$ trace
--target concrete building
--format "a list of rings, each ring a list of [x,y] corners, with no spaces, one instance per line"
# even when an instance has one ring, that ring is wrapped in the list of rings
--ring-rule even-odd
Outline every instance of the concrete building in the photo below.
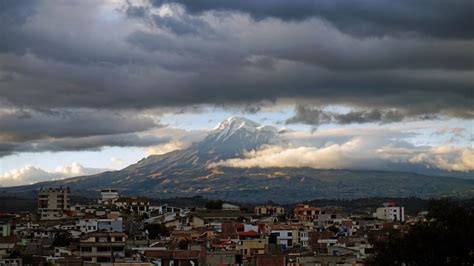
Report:
[[[142,215],[148,213],[149,211],[150,204],[150,200],[148,198],[135,196],[123,197],[122,196],[117,199],[114,202],[115,205],[120,208],[127,209],[131,212],[132,212],[138,215]]]
[[[123,230],[123,222],[121,217],[120,217],[116,219],[98,219],[97,222],[97,227],[98,231],[118,232],[122,232]]]
[[[298,230],[297,230],[291,226],[288,226],[279,225],[275,226],[271,226],[271,235],[275,235],[279,244],[284,246],[286,248],[290,248],[294,246],[297,243],[298,239]]]
[[[308,232],[302,229],[301,228],[298,232],[298,241],[301,247],[308,247],[309,245],[309,236]]]
[[[102,189],[101,192],[101,198],[99,201],[99,203],[107,204],[112,202],[119,198],[119,195],[117,190],[113,189]]]
[[[11,227],[13,218],[9,216],[2,216],[4,217],[0,217],[0,237],[8,237],[12,235],[12,229]]]
[[[76,230],[80,231],[82,233],[88,233],[97,231],[97,219],[81,219],[77,221],[75,227],[76,225]]]
[[[69,210],[69,196],[70,192],[69,188],[46,188],[40,190],[38,194],[38,213],[40,220],[57,220],[63,218],[65,215],[65,211]]]
[[[259,206],[255,207],[255,214],[265,216],[277,216],[282,215],[286,212],[285,211],[283,207],[274,206],[270,205],[267,205],[263,206]]]
[[[180,213],[186,211],[182,208],[170,206],[167,204],[163,204],[165,205],[157,206],[150,206],[149,209],[148,216],[149,218],[165,214],[170,213]]]
[[[239,245],[237,245],[237,249],[241,255],[242,254],[245,257],[253,256],[257,254],[265,254],[265,248],[267,244],[268,246],[268,239],[245,239],[239,241]]]
[[[123,230],[123,221],[121,217],[119,217],[115,219],[95,219],[97,218],[91,219],[81,219],[75,223],[75,229],[81,232],[82,233],[88,233],[97,231],[118,232],[122,232]]]
[[[231,211],[240,211],[240,207],[239,206],[227,203],[223,203],[222,206],[222,210]]]
[[[125,233],[119,232],[94,232],[92,233],[87,233],[84,237],[80,239],[79,245],[79,249],[78,253],[85,263],[104,263],[119,262],[123,260],[125,256],[125,249],[126,241],[127,237]]]
[[[388,202],[383,204],[384,206],[385,207],[377,208],[375,213],[373,213],[373,216],[378,219],[383,220],[388,220],[404,222],[405,220],[405,216],[404,207],[396,207],[394,202]]]
[[[0,257],[0,264],[1,266],[5,265],[12,266],[21,266],[23,265],[22,260],[21,258],[9,258],[1,259]]]
[[[312,207],[306,204],[297,204],[295,208],[294,209],[294,216],[302,221],[312,221],[313,219],[317,219],[318,217],[321,213],[321,209],[316,207]]]

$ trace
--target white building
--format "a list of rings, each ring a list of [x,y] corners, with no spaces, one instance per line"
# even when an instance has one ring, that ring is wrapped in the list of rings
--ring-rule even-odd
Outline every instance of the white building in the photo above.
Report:
[[[293,228],[289,226],[272,226],[271,229],[271,234],[276,236],[277,239],[279,244],[283,245],[285,248],[289,248],[293,247],[295,243],[298,239],[298,231]]]
[[[299,230],[298,233],[298,238],[299,244],[303,247],[308,247],[309,243],[309,236],[308,232],[303,230]]]
[[[76,222],[76,229],[80,231],[82,233],[88,233],[97,231],[118,232],[122,232],[123,230],[123,222],[121,217],[119,217],[115,219],[82,219]]]
[[[373,213],[373,216],[381,220],[386,220],[399,221],[404,222],[405,218],[404,207],[397,207],[396,208],[395,203],[391,202],[387,203],[384,203],[384,207],[378,208],[377,208],[375,213]]]
[[[97,227],[98,227],[97,223],[97,219],[80,219],[80,220],[76,222],[76,229],[80,231],[82,233],[86,233],[93,232],[97,231]]]
[[[166,204],[159,206],[150,206],[149,208],[148,217],[153,217],[169,213],[181,213],[185,212],[185,209],[177,207],[170,206]]]
[[[119,197],[118,191],[114,189],[102,189],[101,192],[101,200],[99,200],[99,203],[104,203],[104,204],[113,202],[114,201]]]
[[[222,210],[235,211],[240,211],[240,207],[232,204],[227,203],[223,203],[222,206]]]

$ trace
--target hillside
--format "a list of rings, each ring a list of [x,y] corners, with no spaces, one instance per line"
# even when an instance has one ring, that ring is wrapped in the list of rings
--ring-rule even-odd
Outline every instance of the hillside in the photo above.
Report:
[[[309,168],[254,168],[246,169],[223,167],[209,167],[210,163],[242,155],[244,150],[256,149],[262,145],[272,143],[279,131],[273,127],[260,125],[244,118],[230,118],[220,123],[205,139],[184,150],[173,151],[167,154],[150,156],[119,171],[112,171],[90,176],[84,176],[26,186],[2,189],[11,192],[20,192],[39,188],[43,186],[67,186],[82,193],[96,193],[103,187],[119,189],[122,194],[138,194],[154,198],[165,198],[200,195],[209,198],[217,198],[242,202],[264,202],[270,200],[278,202],[292,202],[317,198],[334,199],[347,199],[371,197],[410,197],[414,196],[423,198],[449,196],[460,197],[474,197],[474,180],[425,175],[403,172],[340,170],[320,170]]]

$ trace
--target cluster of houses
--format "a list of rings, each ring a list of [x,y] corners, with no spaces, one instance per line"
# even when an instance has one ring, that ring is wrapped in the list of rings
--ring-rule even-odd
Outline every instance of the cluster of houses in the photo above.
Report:
[[[347,213],[337,208],[320,208],[298,203],[291,211],[272,205],[256,206],[253,212],[228,203],[210,209],[193,207],[182,208],[166,205],[154,206],[148,198],[140,197],[120,196],[116,190],[104,189],[100,200],[93,204],[78,204],[70,206],[69,200],[70,190],[66,188],[46,188],[38,193],[38,213],[0,214],[0,265],[158,265],[162,266],[197,265],[364,265],[364,260],[373,252],[369,239],[386,237],[388,230],[407,230],[409,226],[424,217],[410,217],[406,220],[403,207],[398,207],[393,203],[386,203],[371,215]]]

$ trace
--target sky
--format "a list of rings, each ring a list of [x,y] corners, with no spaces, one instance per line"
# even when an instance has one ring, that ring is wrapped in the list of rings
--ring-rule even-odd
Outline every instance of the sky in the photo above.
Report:
[[[221,121],[230,116],[240,116],[283,130],[282,141],[247,153],[245,158],[235,158],[220,164],[236,167],[268,167],[277,166],[415,171],[472,178],[474,167],[473,132],[474,100],[474,35],[473,4],[471,0],[426,0],[376,1],[308,0],[216,1],[148,0],[134,1],[120,0],[96,1],[0,0],[0,186],[18,185],[124,168],[146,156],[182,149],[201,139]]]

